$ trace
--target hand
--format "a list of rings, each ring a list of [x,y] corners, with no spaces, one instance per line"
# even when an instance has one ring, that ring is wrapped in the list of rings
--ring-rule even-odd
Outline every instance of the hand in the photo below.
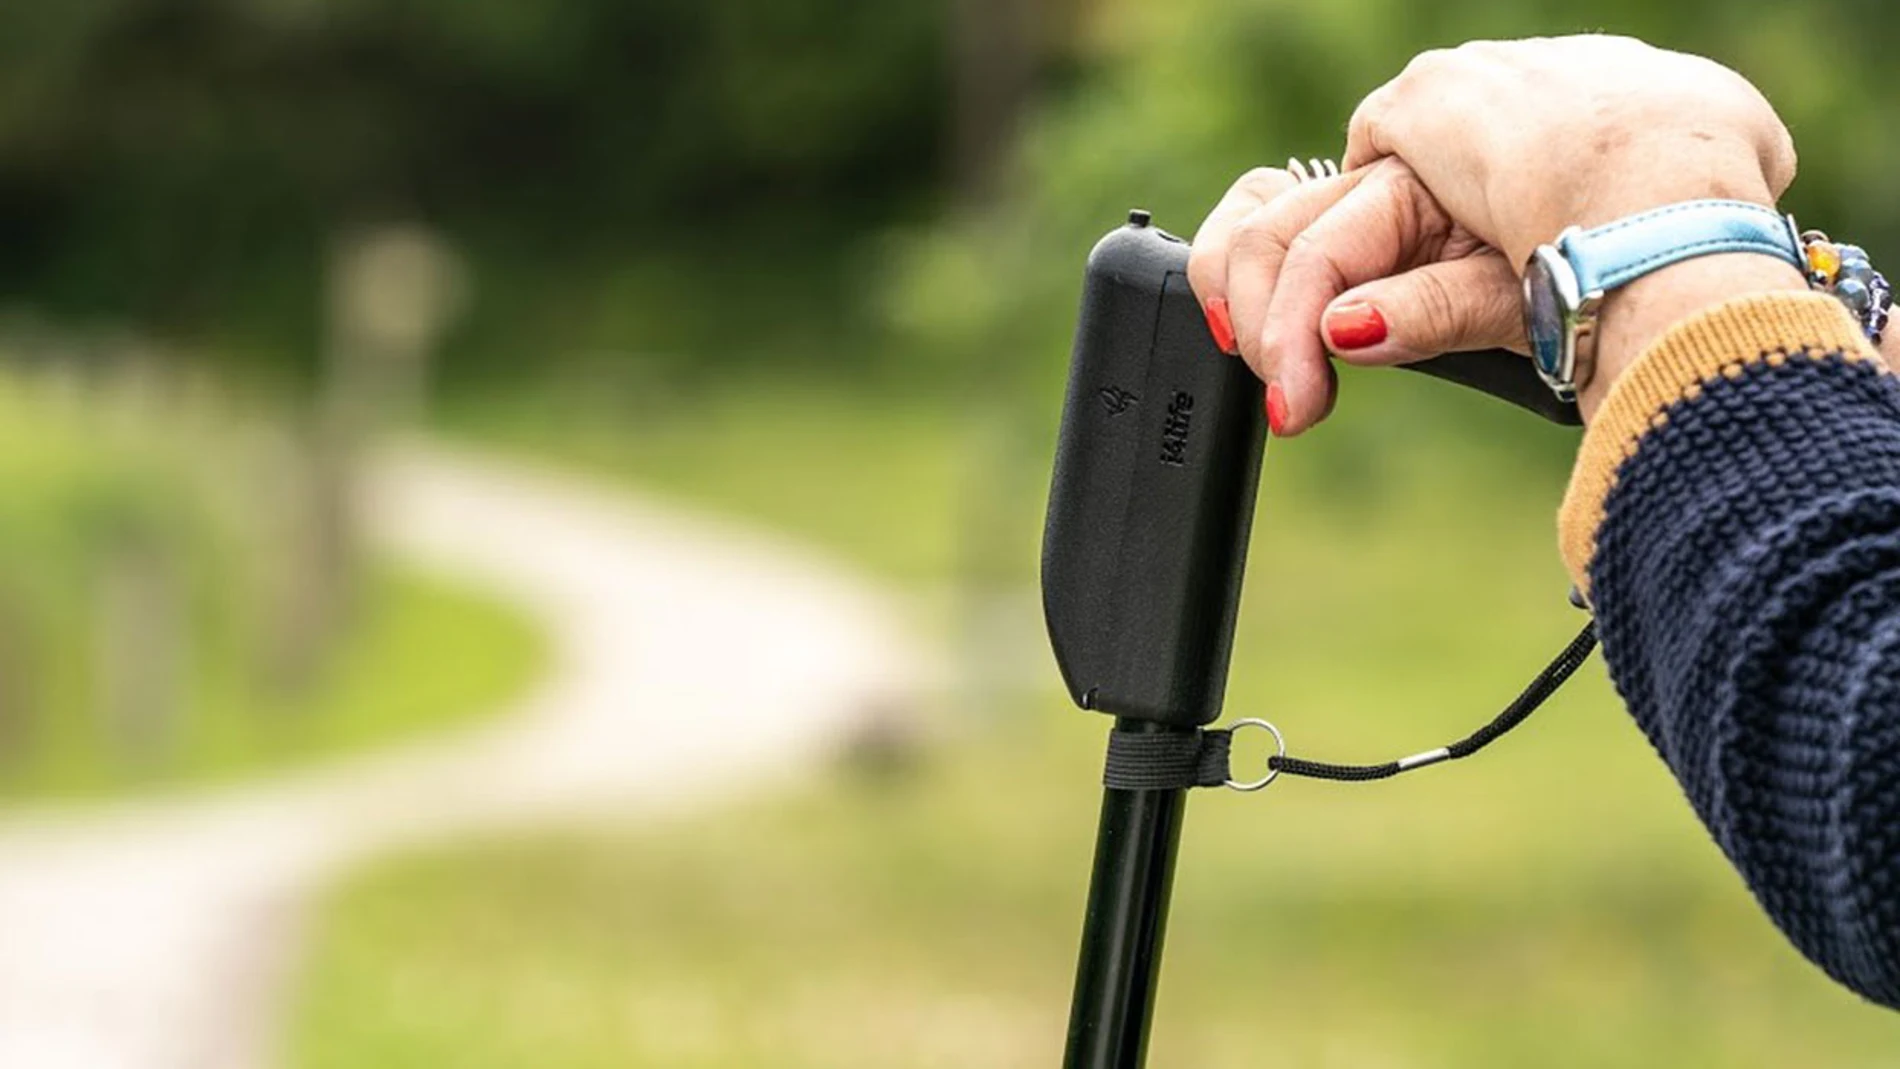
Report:
[[[1450,215],[1517,265],[1570,225],[1591,226],[1676,201],[1717,196],[1772,205],[1796,176],[1796,156],[1791,136],[1765,98],[1742,76],[1708,59],[1658,49],[1632,38],[1590,35],[1505,42],[1480,42],[1421,54],[1398,77],[1365,98],[1351,120],[1343,166],[1356,169],[1388,156],[1405,160]]]
[[[1275,435],[1296,434],[1330,413],[1337,386],[1326,348],[1350,364],[1381,365],[1417,362],[1450,351],[1504,347],[1525,351],[1519,282],[1507,259],[1449,216],[1403,161],[1388,159],[1337,177],[1299,183],[1285,170],[1260,168],[1242,177],[1207,218],[1194,239],[1188,277],[1206,310],[1214,337],[1242,357],[1267,384],[1266,408]]]
[[[1323,418],[1332,403],[1333,380],[1325,349],[1354,363],[1400,363],[1456,349],[1522,346],[1517,273],[1532,249],[1571,225],[1589,226],[1674,201],[1718,196],[1771,204],[1793,179],[1796,158],[1788,133],[1761,95],[1740,76],[1706,59],[1662,51],[1625,38],[1577,37],[1474,45],[1423,55],[1361,105],[1350,124],[1345,176],[1292,187],[1291,178],[1256,171],[1225,198],[1198,234],[1189,277],[1214,323],[1230,313],[1237,349],[1267,382],[1269,415],[1277,434],[1295,434]],[[1608,302],[1593,390],[1605,388],[1629,350],[1694,306],[1645,278]],[[1770,279],[1762,263],[1738,266],[1713,256],[1650,277],[1703,276],[1695,294],[1720,293],[1716,279],[1766,285],[1799,284],[1792,268]],[[1619,305],[1645,309],[1627,322]]]

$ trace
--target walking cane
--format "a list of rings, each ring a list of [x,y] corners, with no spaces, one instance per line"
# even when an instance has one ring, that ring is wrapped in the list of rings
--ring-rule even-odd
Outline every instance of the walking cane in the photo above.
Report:
[[[1042,585],[1046,623],[1064,683],[1079,707],[1113,716],[1104,792],[1067,1040],[1066,1069],[1138,1069],[1144,1062],[1187,789],[1208,786],[1259,789],[1283,773],[1349,780],[1375,779],[1473,753],[1521,721],[1586,658],[1595,638],[1590,627],[1492,724],[1459,743],[1379,766],[1337,766],[1288,758],[1277,727],[1253,719],[1225,731],[1208,730],[1221,708],[1265,438],[1259,383],[1244,364],[1217,349],[1187,280],[1188,246],[1137,211],[1097,244],[1089,258],[1062,419],[1042,550]],[[1446,355],[1414,369],[1502,398],[1560,424],[1580,424],[1576,410],[1547,391],[1523,356],[1497,351]],[[1262,779],[1236,783],[1227,766],[1233,732],[1244,725],[1269,731],[1277,749]]]

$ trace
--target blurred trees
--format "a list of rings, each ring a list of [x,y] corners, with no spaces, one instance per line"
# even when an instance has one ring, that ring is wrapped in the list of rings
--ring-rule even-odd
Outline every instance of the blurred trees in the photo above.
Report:
[[[554,5],[492,0],[92,0],[0,7],[0,289],[65,315],[120,318],[233,357],[309,366],[318,350],[323,253],[332,230],[391,220],[428,222],[472,254],[487,296],[460,349],[465,359],[519,367],[552,351],[647,344],[636,324],[677,302],[673,279],[650,266],[700,255],[699,305],[719,305],[717,270],[753,249],[771,252],[776,275],[796,277],[847,237],[890,219],[942,170],[949,98],[943,4],[810,0],[710,4],[699,0],[568,0]]]
[[[124,323],[231,362],[305,374],[321,353],[323,268],[333,236],[368,224],[422,222],[468,257],[476,301],[447,347],[451,383],[518,378],[527,368],[579,370],[595,387],[637,395],[650,378],[785,363],[939,383],[971,371],[1006,379],[1064,349],[1076,270],[1090,240],[1138,201],[1185,230],[1232,176],[1253,163],[1335,151],[1351,104],[1422,48],[1476,38],[1608,28],[1716,56],[1758,80],[1795,127],[1808,165],[1790,203],[1807,221],[1881,249],[1900,239],[1900,207],[1883,192],[1900,159],[1890,50],[1865,30],[1885,13],[1878,1],[1601,0],[1586,13],[1556,0],[1326,0],[895,0],[563,0],[89,0],[5,5],[0,23],[0,285],[12,300],[68,316]]]

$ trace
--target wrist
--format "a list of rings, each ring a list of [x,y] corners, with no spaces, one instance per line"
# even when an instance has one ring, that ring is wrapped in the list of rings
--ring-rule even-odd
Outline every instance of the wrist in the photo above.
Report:
[[[1610,293],[1605,300],[1597,329],[1594,372],[1580,390],[1577,404],[1588,422],[1623,371],[1671,326],[1704,309],[1740,297],[1758,293],[1808,290],[1807,280],[1797,268],[1771,257],[1746,252],[1697,257],[1654,271]]]

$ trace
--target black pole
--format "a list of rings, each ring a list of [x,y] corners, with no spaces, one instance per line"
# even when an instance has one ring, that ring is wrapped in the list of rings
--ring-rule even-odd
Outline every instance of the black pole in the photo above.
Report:
[[[1186,794],[1185,790],[1105,790],[1069,1027],[1065,1069],[1140,1069],[1144,1062],[1160,966],[1163,939]],[[1120,717],[1113,731],[1140,733],[1194,731]]]

